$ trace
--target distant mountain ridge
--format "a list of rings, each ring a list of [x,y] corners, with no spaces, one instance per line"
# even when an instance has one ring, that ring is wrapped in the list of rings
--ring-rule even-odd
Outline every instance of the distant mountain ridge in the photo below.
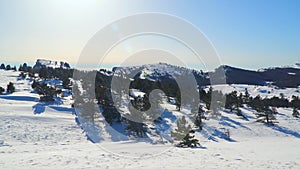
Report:
[[[172,79],[174,75],[186,75],[189,73],[193,73],[197,82],[199,86],[210,85],[210,77],[222,78],[226,78],[225,81],[220,80],[217,84],[222,84],[226,81],[226,84],[239,84],[258,85],[262,86],[269,85],[273,85],[282,88],[287,88],[296,87],[300,86],[300,64],[298,63],[292,66],[278,67],[273,68],[261,69],[256,71],[243,69],[230,66],[226,65],[223,65],[210,72],[204,72],[200,70],[196,70],[164,63],[160,63],[156,64],[151,64],[139,66],[123,67],[117,67],[113,69],[115,74],[129,74],[133,72],[135,73],[134,78],[147,79],[150,81],[154,81],[166,79]],[[224,74],[226,77],[220,77],[220,74]]]
[[[247,70],[224,65],[225,66],[221,66],[215,70],[216,71],[211,74],[213,74],[219,71],[224,71],[225,73],[226,79],[226,83],[229,84],[239,84],[260,85],[267,85],[271,84],[280,87],[296,87],[300,86],[300,67],[293,66],[289,67],[279,67],[263,69],[256,71]]]

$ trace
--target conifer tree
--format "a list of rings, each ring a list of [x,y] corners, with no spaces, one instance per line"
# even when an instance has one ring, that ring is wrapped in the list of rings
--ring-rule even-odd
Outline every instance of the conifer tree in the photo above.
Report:
[[[204,114],[205,111],[204,111],[202,106],[200,104],[198,107],[197,115],[196,113],[195,123],[194,121],[195,126],[199,128],[201,131],[202,129],[202,119],[206,119],[206,118]]]
[[[194,138],[195,137],[194,133],[196,132],[192,130],[187,134],[186,135],[178,145],[180,147],[195,147],[200,146],[199,140]]]
[[[141,97],[136,97],[138,98],[134,98],[133,104],[130,104],[128,108],[130,112],[128,120],[128,124],[126,128],[126,130],[133,132],[134,134],[135,135],[139,137],[143,137],[146,132],[147,131],[146,126],[143,122],[144,121],[146,117],[140,112],[144,110],[144,105],[143,98]]]
[[[298,118],[300,117],[300,114],[298,110],[296,109],[298,108],[294,108],[293,111],[293,112],[292,116]]]
[[[5,89],[1,87],[0,88],[0,95],[4,94],[2,93],[5,92]]]
[[[185,116],[182,116],[182,118],[178,119],[176,125],[177,123],[177,129],[175,129],[175,132],[171,132],[171,137],[175,140],[182,140],[191,130],[191,126],[186,124],[188,123],[187,122]]]
[[[2,63],[0,67],[0,69],[6,69],[5,64]]]
[[[15,92],[15,88],[13,83],[12,82],[8,82],[10,83],[7,85],[7,91],[8,93],[12,93]]]
[[[177,145],[177,146],[182,147],[195,147],[199,145],[199,140],[195,139],[193,134],[195,133],[191,128],[191,126],[187,124],[187,122],[184,115],[182,118],[178,119],[176,125],[177,123],[177,129],[175,129],[175,132],[171,132],[171,137],[175,140],[180,141]]]

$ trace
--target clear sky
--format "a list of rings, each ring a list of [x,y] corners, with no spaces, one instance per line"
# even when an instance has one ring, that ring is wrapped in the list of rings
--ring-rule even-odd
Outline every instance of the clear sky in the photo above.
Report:
[[[300,61],[300,1],[296,0],[183,0],[81,0],[25,0],[0,0],[0,62],[12,63],[15,62],[34,62],[37,58],[41,58],[66,61],[75,64],[84,46],[93,35],[104,26],[113,21],[122,17],[143,12],[161,12],[171,14],[185,19],[197,26],[211,41],[217,50],[221,59],[222,64],[227,64],[244,68],[255,69],[266,67],[285,65],[290,65]]]

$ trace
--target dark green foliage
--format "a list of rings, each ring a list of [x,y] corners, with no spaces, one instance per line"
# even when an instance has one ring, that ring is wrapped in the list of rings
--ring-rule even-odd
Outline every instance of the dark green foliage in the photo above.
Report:
[[[0,69],[6,69],[5,64],[2,63],[0,67]]]
[[[70,79],[68,78],[64,79],[62,79],[62,85],[64,88],[65,89],[71,89],[72,84],[71,83]]]
[[[175,100],[176,109],[179,111],[181,110],[181,94],[179,89],[176,91]]]
[[[194,133],[196,133],[192,130],[187,134],[186,135],[178,145],[180,147],[195,147],[200,146],[199,140],[194,138],[195,137]]]
[[[5,91],[5,89],[1,87],[0,88],[0,95],[2,95]]]
[[[121,102],[117,102],[115,103],[114,104],[111,92],[111,76],[107,76],[97,71],[96,76],[95,89],[95,93],[98,103],[101,107],[103,110],[102,114],[107,122],[111,125],[114,121],[119,122],[121,121],[121,116],[117,109],[113,106],[115,105],[119,105],[120,107]],[[121,90],[119,91],[115,91],[117,92],[119,97],[117,98],[120,99],[123,95],[121,86],[116,88]]]
[[[275,111],[270,109],[266,106],[265,108],[264,106],[264,109],[256,114],[258,118],[259,119],[256,121],[261,122],[268,124],[273,125],[276,123],[277,123],[276,118],[276,113]]]
[[[16,71],[16,69],[17,71],[16,66],[12,67],[11,70],[12,70]]]
[[[141,137],[145,134],[147,130],[146,126],[143,122],[146,118],[144,114],[143,115],[144,107],[144,102],[142,97],[141,97],[134,98],[133,103],[128,106],[130,113],[128,120],[128,124],[126,128],[126,130],[128,130],[134,133],[135,136]]]
[[[248,102],[249,104],[250,99],[250,95],[247,88],[245,88],[245,93],[243,102],[247,104]]]
[[[9,65],[7,65],[5,69],[7,70],[11,70],[11,66]]]
[[[226,101],[225,108],[230,110],[231,112],[235,109],[238,109],[240,104],[239,105],[239,100],[237,96],[237,91],[234,91],[226,95]]]
[[[171,137],[175,140],[182,140],[191,130],[191,126],[189,125],[187,125],[187,120],[186,122],[185,116],[182,116],[182,118],[177,120],[177,129],[175,129],[175,132],[171,132]]]
[[[26,73],[22,72],[19,74],[19,78],[20,77],[23,79],[25,79],[27,75]]]
[[[48,79],[52,79],[55,78],[59,79],[63,81],[73,77],[73,73],[74,71],[73,69],[69,69],[57,68],[56,69],[50,68],[42,68],[36,73],[38,73],[40,78]]]
[[[177,129],[175,129],[175,132],[171,132],[171,137],[175,140],[181,141],[177,144],[177,146],[182,147],[193,147],[200,146],[199,142],[200,141],[194,138],[195,136],[192,134],[196,133],[192,130],[190,125],[187,125],[187,122],[184,115],[182,118],[177,120]]]
[[[299,96],[294,96],[293,94],[292,99],[290,103],[290,106],[297,109],[300,109],[300,100]]]
[[[203,119],[207,119],[206,118],[204,114],[205,111],[204,111],[202,106],[200,105],[198,106],[194,106],[196,107],[191,109],[193,115],[194,113],[195,117],[195,123],[194,121],[195,126],[201,130],[202,130],[202,123]],[[197,109],[198,107],[198,111]]]
[[[245,117],[242,113],[240,109],[242,106],[243,108],[243,103],[245,102],[244,99],[245,98],[248,100],[247,102],[249,102],[249,98],[249,94],[245,94],[246,96],[244,97],[242,93],[241,92],[239,96],[237,96],[237,91],[234,91],[228,94],[226,94],[226,99],[225,108],[230,110],[231,112],[235,110],[237,115],[240,116],[244,117],[245,119]],[[246,91],[247,93],[247,90]]]
[[[294,107],[292,116],[298,118],[300,117],[300,115],[299,111],[295,108]]]
[[[8,82],[10,83],[7,85],[7,91],[8,93],[12,93],[15,92],[15,88],[13,83],[12,82]]]
[[[19,66],[18,71],[21,71],[28,72],[29,69],[28,68],[27,64],[25,62],[24,64]]]
[[[40,84],[35,80],[34,80],[31,86],[32,88],[33,89],[34,89]]]
[[[35,86],[36,84],[35,88],[36,92],[40,95],[41,95],[40,100],[42,102],[49,102],[54,101],[54,97],[57,97],[57,95],[62,93],[62,90],[55,87],[49,86],[45,83],[40,84],[39,85],[36,81]]]
[[[276,96],[272,96],[274,97],[267,99],[269,98],[265,98],[264,100],[265,104],[266,104],[273,107],[289,107],[289,100],[285,98],[282,96],[280,98]]]
[[[249,104],[249,106],[250,106],[255,110],[259,112],[263,111],[265,109],[265,105],[263,100],[260,96],[259,94],[258,96],[257,96],[253,99],[252,100]]]

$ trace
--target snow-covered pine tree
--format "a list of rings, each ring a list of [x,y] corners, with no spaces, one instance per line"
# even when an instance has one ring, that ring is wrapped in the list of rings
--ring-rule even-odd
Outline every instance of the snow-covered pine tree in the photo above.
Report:
[[[175,140],[180,141],[177,145],[177,146],[182,147],[195,147],[200,145],[198,140],[194,138],[196,136],[192,135],[192,134],[196,133],[194,132],[196,131],[192,130],[190,125],[187,125],[187,120],[186,122],[185,116],[182,116],[182,118],[177,120],[177,129],[175,129],[175,132],[171,132],[171,137]]]
[[[195,147],[200,146],[199,140],[194,138],[196,136],[194,135],[195,131],[193,130],[192,130],[187,134],[186,135],[178,145],[180,147]]]
[[[187,134],[188,134],[190,130],[191,132],[191,126],[189,125],[187,125],[187,120],[186,122],[185,116],[182,116],[182,118],[177,120],[177,129],[175,129],[175,132],[171,132],[171,136],[174,140],[178,140],[178,141],[183,139],[186,135]]]

